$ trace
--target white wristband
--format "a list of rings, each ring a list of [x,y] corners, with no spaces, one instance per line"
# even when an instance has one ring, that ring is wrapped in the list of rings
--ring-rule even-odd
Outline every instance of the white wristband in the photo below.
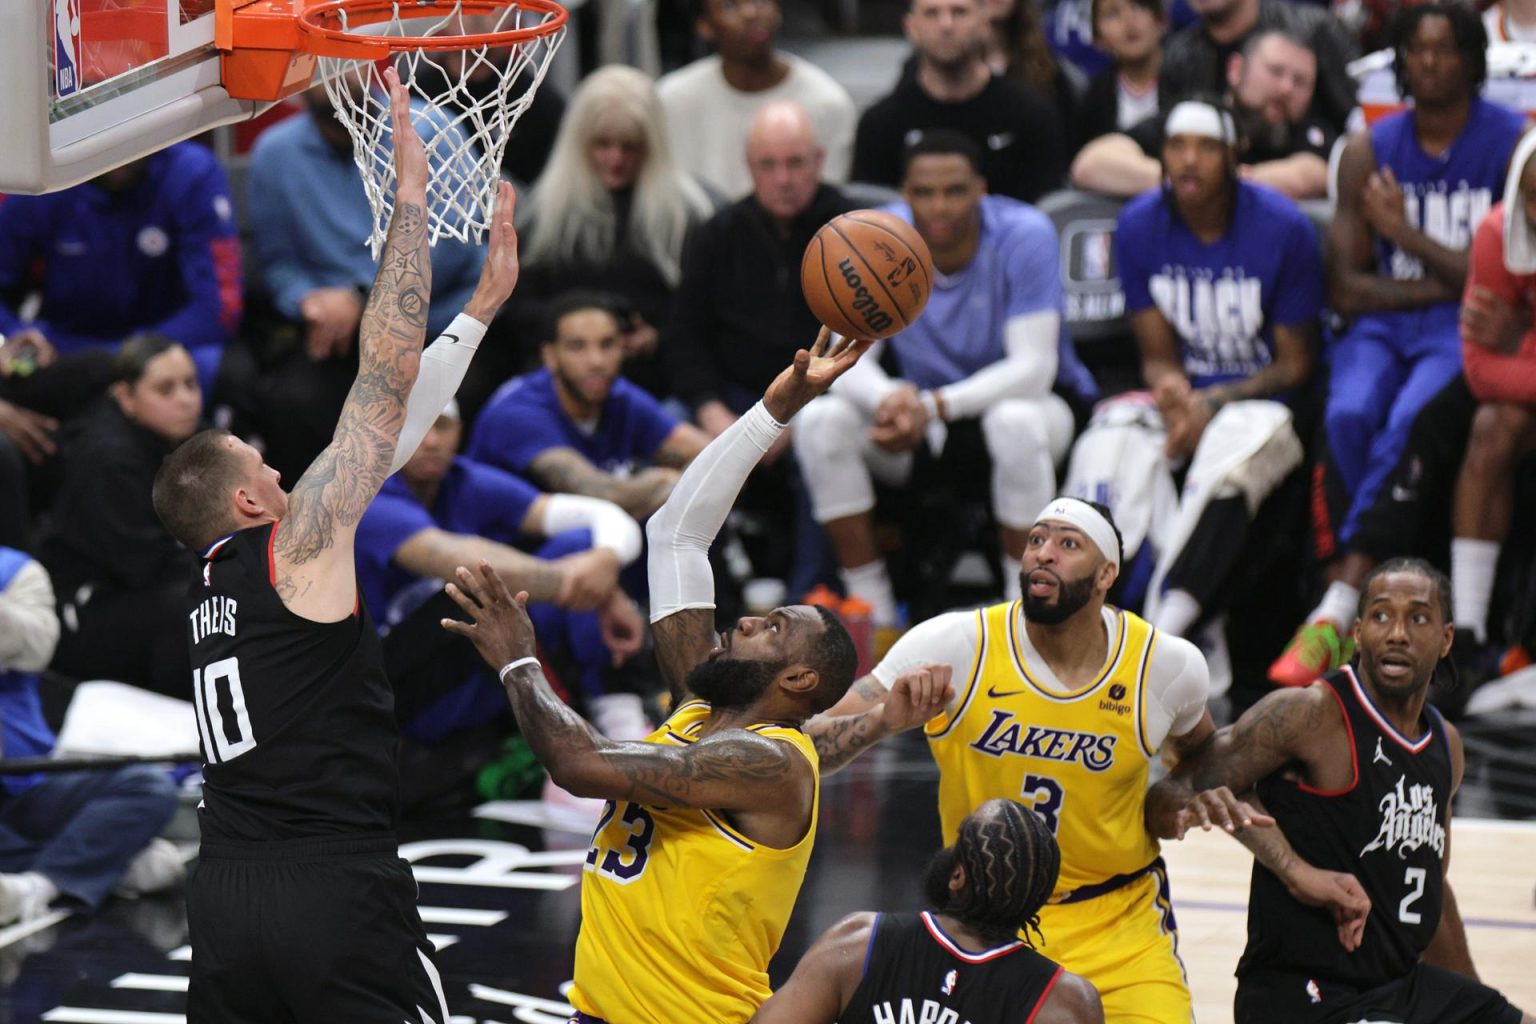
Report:
[[[505,686],[507,677],[511,672],[525,665],[530,665],[539,666],[539,658],[530,656],[514,660],[501,668],[498,673],[501,683]]]

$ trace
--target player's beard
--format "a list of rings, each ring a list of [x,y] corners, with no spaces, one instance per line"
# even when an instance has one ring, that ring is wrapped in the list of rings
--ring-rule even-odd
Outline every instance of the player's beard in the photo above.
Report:
[[[744,709],[758,700],[771,684],[784,665],[751,659],[721,658],[701,662],[690,671],[686,681],[688,689],[718,709],[737,710]]]
[[[1052,626],[1061,624],[1084,607],[1092,597],[1094,589],[1094,575],[1090,574],[1073,581],[1059,580],[1055,603],[1048,603],[1029,594],[1028,574],[1024,572],[1021,576],[1025,617],[1027,621],[1042,625]]]

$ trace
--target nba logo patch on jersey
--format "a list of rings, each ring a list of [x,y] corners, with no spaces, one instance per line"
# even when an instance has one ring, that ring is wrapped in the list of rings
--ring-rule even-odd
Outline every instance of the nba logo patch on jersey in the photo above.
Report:
[[[1321,998],[1320,989],[1315,980],[1309,979],[1306,984],[1306,991],[1311,1003],[1316,1004],[1321,1003]]]
[[[958,978],[958,973],[956,969],[951,969],[946,973],[941,989],[941,993],[945,995],[952,995],[956,986]]]

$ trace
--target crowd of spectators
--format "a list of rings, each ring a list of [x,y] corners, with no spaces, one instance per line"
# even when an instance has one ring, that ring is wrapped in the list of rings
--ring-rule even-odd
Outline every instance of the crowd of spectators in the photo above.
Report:
[[[889,530],[936,472],[978,477],[993,595],[1016,595],[1027,526],[1059,490],[1106,502],[1125,531],[1127,566],[1117,599],[1204,647],[1216,670],[1259,666],[1246,685],[1304,684],[1347,656],[1358,584],[1372,565],[1393,555],[1426,554],[1454,572],[1463,677],[1473,683],[1509,667],[1535,631],[1528,545],[1508,543],[1536,433],[1536,180],[1524,115],[1481,98],[1489,43],[1536,39],[1536,0],[1507,0],[1484,11],[1443,0],[1403,9],[1275,0],[910,0],[901,23],[911,56],[889,68],[889,92],[861,111],[835,74],[781,48],[779,0],[705,0],[693,11],[697,58],[657,78],[623,65],[593,68],[566,98],[547,90],[509,150],[504,172],[518,180],[522,280],[453,404],[364,518],[357,541],[361,589],[384,638],[406,737],[428,748],[461,731],[508,728],[495,683],[435,627],[453,566],[486,558],[530,595],[546,658],[567,694],[614,734],[643,735],[656,686],[646,663],[640,528],[708,440],[726,430],[817,327],[799,287],[800,254],[821,223],[858,206],[883,206],[915,227],[934,257],[934,291],[923,318],[876,349],[802,416],[750,485],[745,507],[784,540],[755,559],[728,534],[716,545],[723,611],[750,577],[779,577],[792,601],[821,583],[867,604],[877,627],[902,628],[914,583],[887,570],[888,555],[929,541]],[[0,683],[46,667],[60,680],[115,679],[174,696],[188,689],[178,597],[199,554],[179,549],[152,515],[148,487],[160,457],[203,424],[230,425],[291,478],[324,446],[355,370],[357,330],[375,266],[363,242],[372,220],[346,135],[316,88],[257,138],[240,195],[208,147],[187,141],[60,194],[0,200],[0,566],[50,580],[58,641],[11,651],[0,629]],[[1062,275],[1083,260],[1037,201],[1069,186],[1126,201],[1097,264],[1124,292],[1127,346],[1074,344]],[[1229,609],[1254,606],[1251,555],[1282,537],[1297,541],[1272,615],[1303,620],[1293,639],[1228,655]],[[441,333],[474,287],[484,248],[448,239],[434,248],[429,332]],[[1346,65],[1365,47],[1387,45],[1407,108],[1364,123]],[[418,100],[414,115],[434,161],[451,149],[450,122]]]

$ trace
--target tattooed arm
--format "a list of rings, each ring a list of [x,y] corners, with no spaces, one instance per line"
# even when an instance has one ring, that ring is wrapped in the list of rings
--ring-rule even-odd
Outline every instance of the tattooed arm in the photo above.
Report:
[[[390,93],[396,172],[394,212],[376,278],[361,322],[358,372],[341,411],[334,438],[293,486],[286,516],[274,528],[274,584],[285,605],[295,613],[318,621],[337,621],[351,614],[357,604],[353,544],[358,521],[386,478],[405,417],[406,403],[417,375],[425,333],[431,281],[425,202],[427,167],[424,146],[412,123],[408,94],[391,68],[383,73]]]
[[[1327,908],[1334,917],[1342,946],[1351,951],[1360,945],[1371,901],[1353,875],[1316,868],[1298,855],[1279,826],[1268,817],[1254,790],[1260,780],[1279,771],[1294,770],[1317,789],[1337,789],[1349,785],[1355,767],[1342,713],[1329,687],[1320,683],[1304,689],[1282,689],[1267,695],[1232,725],[1212,734],[1206,742],[1185,750],[1177,769],[1149,790],[1147,804],[1148,827],[1163,838],[1181,838],[1192,825],[1223,828],[1253,853],[1256,860],[1284,884],[1292,897],[1305,905]]]
[[[809,721],[804,728],[816,746],[823,776],[840,770],[870,746],[890,736],[923,725],[943,711],[953,697],[952,668],[947,664],[931,664],[911,669],[893,681],[890,691],[886,691],[873,675],[858,680],[839,704]]]
[[[643,521],[659,508],[669,495],[679,476],[675,469],[663,467],[650,467],[626,478],[601,470],[573,448],[559,447],[542,452],[529,464],[529,475],[546,492],[579,495],[607,500],[619,506],[636,519]]]
[[[737,812],[750,823],[742,827],[749,837],[778,846],[790,846],[803,835],[814,796],[815,776],[809,760],[784,742],[743,730],[725,730],[683,747],[611,741],[574,712],[553,692],[533,656],[537,641],[526,613],[526,592],[513,598],[496,572],[483,562],[477,575],[461,567],[447,593],[473,618],[471,623],[443,620],[444,628],[471,639],[488,664],[499,670],[521,732],[556,784],[576,795]]]

